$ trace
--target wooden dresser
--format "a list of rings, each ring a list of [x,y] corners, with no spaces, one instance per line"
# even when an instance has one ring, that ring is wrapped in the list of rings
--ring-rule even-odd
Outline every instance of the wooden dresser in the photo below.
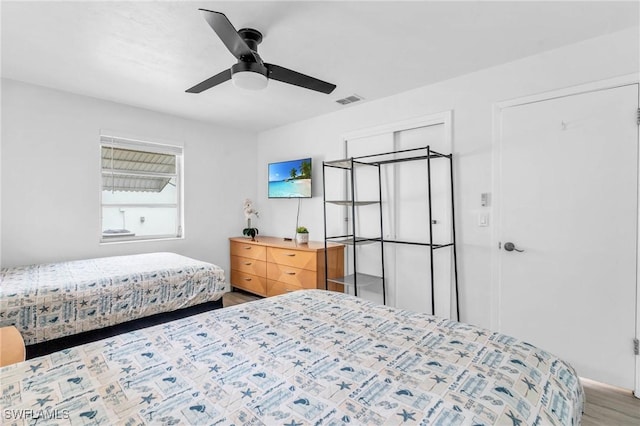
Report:
[[[273,296],[301,289],[325,289],[325,250],[323,242],[310,242],[306,244],[298,244],[294,241],[285,241],[281,238],[269,237],[258,237],[255,242],[247,238],[230,238],[230,265],[231,269],[230,280],[232,286],[262,296]],[[344,276],[344,245],[332,243],[327,246],[328,256],[328,272],[329,278]],[[343,292],[343,286],[329,282],[329,290]]]

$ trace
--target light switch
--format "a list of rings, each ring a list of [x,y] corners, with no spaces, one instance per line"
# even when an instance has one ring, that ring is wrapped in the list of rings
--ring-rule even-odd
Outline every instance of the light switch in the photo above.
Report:
[[[489,213],[483,212],[482,212],[478,214],[478,226],[481,227],[488,227],[489,225]]]

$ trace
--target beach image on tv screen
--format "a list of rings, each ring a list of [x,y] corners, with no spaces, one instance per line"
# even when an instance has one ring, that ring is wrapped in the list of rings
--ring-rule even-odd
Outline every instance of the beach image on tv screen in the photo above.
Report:
[[[311,197],[311,158],[269,164],[269,171],[268,194],[269,198],[292,198]]]

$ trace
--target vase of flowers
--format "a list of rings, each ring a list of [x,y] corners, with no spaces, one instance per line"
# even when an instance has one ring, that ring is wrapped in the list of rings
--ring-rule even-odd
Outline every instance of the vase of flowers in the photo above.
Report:
[[[296,230],[296,242],[299,244],[307,244],[309,240],[309,233],[306,227],[302,226],[298,226]]]
[[[251,199],[245,199],[243,206],[244,215],[247,221],[247,227],[243,229],[243,235],[250,237],[253,242],[256,238],[259,232],[258,228],[252,227],[251,221],[251,217],[254,216],[259,219],[259,212],[253,208]]]

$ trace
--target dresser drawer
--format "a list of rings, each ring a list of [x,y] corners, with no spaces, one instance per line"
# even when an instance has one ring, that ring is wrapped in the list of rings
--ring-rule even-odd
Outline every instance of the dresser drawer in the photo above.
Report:
[[[261,236],[255,241],[242,237],[230,237],[230,270],[229,277],[232,287],[240,289],[263,296],[271,296],[297,290],[306,289],[325,288],[325,243],[311,241],[307,244],[302,245],[276,237]],[[344,275],[344,246],[329,243],[327,247],[327,273],[329,277],[336,277]],[[342,287],[329,282],[329,288],[333,290],[342,291]]]
[[[237,256],[231,256],[231,269],[250,274],[255,275],[262,277],[266,277],[266,261],[258,260],[250,258]]]
[[[289,249],[284,248],[268,247],[266,255],[267,262],[283,265],[290,266],[313,271],[317,271],[317,253],[313,251],[309,251]]]
[[[231,274],[230,281],[232,286],[243,289],[250,292],[264,296],[266,295],[266,278],[265,278],[231,269]]]
[[[264,261],[266,258],[266,247],[261,245],[231,241],[230,244],[230,254],[233,256],[239,256],[253,259],[262,260]]]
[[[267,263],[267,279],[293,285],[303,288],[316,288],[317,275],[315,271],[311,271],[284,265],[282,265],[271,263]]]
[[[279,281],[267,280],[267,296],[269,297],[287,293],[293,291],[302,290],[302,287],[296,285],[284,283]]]

